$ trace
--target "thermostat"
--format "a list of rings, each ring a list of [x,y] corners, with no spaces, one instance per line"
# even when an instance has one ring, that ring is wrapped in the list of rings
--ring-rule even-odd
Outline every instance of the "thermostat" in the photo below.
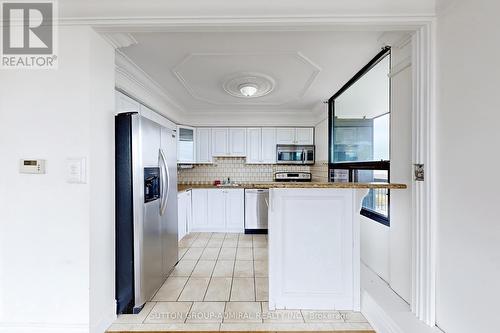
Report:
[[[20,173],[27,174],[45,174],[45,160],[39,159],[35,160],[31,159],[21,159],[20,164]]]

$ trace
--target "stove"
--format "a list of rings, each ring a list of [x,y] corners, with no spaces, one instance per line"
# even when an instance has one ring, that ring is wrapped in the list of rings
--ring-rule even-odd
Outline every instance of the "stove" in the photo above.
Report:
[[[274,176],[275,181],[282,182],[310,182],[312,177],[311,178],[311,173],[305,172],[276,172]]]

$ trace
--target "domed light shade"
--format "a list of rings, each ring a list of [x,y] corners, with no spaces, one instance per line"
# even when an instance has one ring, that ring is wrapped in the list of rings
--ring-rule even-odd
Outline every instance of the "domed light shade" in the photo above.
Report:
[[[242,95],[246,97],[250,97],[254,95],[257,92],[258,88],[255,84],[249,83],[244,83],[239,86],[239,89]]]

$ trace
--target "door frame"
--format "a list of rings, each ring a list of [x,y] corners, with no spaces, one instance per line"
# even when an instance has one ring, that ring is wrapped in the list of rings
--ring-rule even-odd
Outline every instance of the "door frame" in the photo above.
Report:
[[[117,49],[118,58],[120,54],[119,48],[128,46],[137,42],[129,32],[133,31],[150,32],[173,31],[207,31],[236,30],[253,31],[272,30],[283,31],[288,29],[298,31],[313,31],[319,28],[336,31],[392,31],[411,32],[412,52],[412,82],[413,86],[412,107],[412,149],[413,163],[425,165],[425,181],[413,181],[412,220],[411,234],[412,248],[411,271],[412,280],[411,309],[417,318],[430,326],[435,326],[436,310],[436,216],[435,210],[436,184],[435,176],[436,164],[436,143],[435,124],[436,96],[435,89],[436,73],[435,69],[436,49],[435,16],[402,16],[304,17],[273,17],[259,18],[237,17],[226,18],[220,17],[203,17],[139,19],[120,20],[119,26],[114,20],[103,20],[83,22],[79,20],[76,24],[89,24]],[[164,92],[158,93],[156,84],[141,76],[141,86],[129,83],[126,73],[135,74],[130,72],[122,61],[117,63],[117,85],[134,90],[128,92],[140,96],[155,93],[155,97],[163,99],[167,106],[172,101]],[[73,24],[67,20],[64,24]]]

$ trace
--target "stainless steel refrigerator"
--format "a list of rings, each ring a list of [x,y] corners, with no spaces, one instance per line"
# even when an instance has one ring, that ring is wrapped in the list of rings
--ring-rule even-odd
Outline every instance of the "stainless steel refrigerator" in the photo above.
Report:
[[[115,149],[116,161],[115,165],[116,213],[116,294],[118,313],[137,313],[162,285],[178,260],[177,219],[177,167],[175,130],[166,127],[136,112],[118,114],[115,118]]]

